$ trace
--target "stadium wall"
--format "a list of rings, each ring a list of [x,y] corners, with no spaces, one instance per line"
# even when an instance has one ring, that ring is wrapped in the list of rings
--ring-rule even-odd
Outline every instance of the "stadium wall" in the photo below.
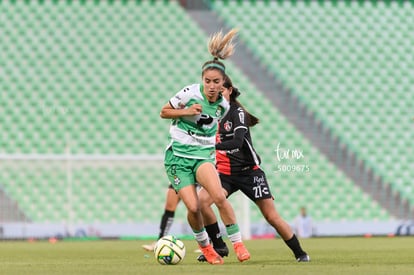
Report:
[[[65,238],[119,238],[148,239],[155,239],[158,231],[159,224],[153,223],[134,223],[114,224],[108,223],[80,224],[74,224],[70,225],[65,223],[48,224],[34,223],[6,223],[0,225],[0,239],[41,239],[56,238],[60,239]],[[407,235],[414,236],[414,221],[385,221],[377,222],[355,221],[345,221],[343,222],[316,222],[314,225],[315,229],[313,237],[343,236],[403,236]],[[252,239],[277,237],[274,230],[269,224],[263,222],[261,223],[251,223],[250,230]],[[185,220],[173,223],[170,233],[177,236],[192,236],[191,230]],[[226,231],[222,228],[223,233]]]

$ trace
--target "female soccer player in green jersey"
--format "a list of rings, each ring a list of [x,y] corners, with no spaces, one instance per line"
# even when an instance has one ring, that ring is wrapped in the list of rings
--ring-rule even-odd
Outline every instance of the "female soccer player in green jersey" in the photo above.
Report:
[[[217,33],[210,38],[208,48],[214,59],[205,63],[202,67],[202,84],[194,84],[185,87],[173,97],[162,108],[160,116],[166,119],[172,119],[170,130],[170,142],[165,152],[165,168],[170,182],[187,208],[187,219],[202,252],[209,264],[223,264],[223,258],[215,252],[209,241],[208,235],[205,229],[200,209],[200,205],[196,189],[196,182],[206,190],[217,207],[229,237],[232,242],[239,261],[249,260],[250,256],[241,239],[241,235],[232,206],[226,199],[215,166],[215,138],[218,122],[229,111],[229,104],[220,93],[224,82],[225,72],[225,66],[219,59],[224,60],[233,54],[234,48],[233,40],[238,30],[231,30],[227,34]]]

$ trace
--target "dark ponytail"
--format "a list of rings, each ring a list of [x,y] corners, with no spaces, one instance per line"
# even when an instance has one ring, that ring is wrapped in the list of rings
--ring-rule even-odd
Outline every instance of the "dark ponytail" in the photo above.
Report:
[[[230,102],[234,103],[239,107],[243,109],[246,115],[246,119],[247,125],[248,127],[252,127],[259,123],[259,119],[255,116],[248,112],[241,103],[237,100],[238,96],[240,96],[240,92],[238,88],[233,86],[233,84],[229,76],[225,75],[224,79],[224,83],[223,86],[228,89],[232,87],[232,92],[230,95]]]

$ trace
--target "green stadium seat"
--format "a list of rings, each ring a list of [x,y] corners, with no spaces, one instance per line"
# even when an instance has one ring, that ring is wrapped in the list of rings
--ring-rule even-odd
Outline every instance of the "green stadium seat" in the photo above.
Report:
[[[205,45],[206,36],[176,2],[152,1],[115,1],[112,5],[90,1],[73,2],[45,1],[42,5],[17,2],[1,2],[0,14],[5,16],[3,40],[4,71],[8,76],[7,81],[0,81],[0,89],[10,92],[2,103],[6,116],[0,116],[3,152],[13,154],[64,154],[68,137],[72,154],[161,155],[167,143],[168,121],[159,119],[158,110],[182,85],[199,81],[200,60],[206,59],[205,48],[192,45]],[[309,51],[309,45],[313,45],[319,37],[312,37],[312,31],[325,24],[333,25],[327,36],[336,36],[345,22],[354,22],[355,14],[367,15],[368,9],[360,9],[352,6],[352,12],[338,2],[347,15],[331,4],[321,5],[315,2],[293,4],[288,1],[249,4],[230,1],[223,7],[216,1],[220,14],[234,24],[241,26],[240,38],[264,60],[269,60],[272,64],[263,63],[273,70],[313,107],[324,106],[323,115],[332,114],[331,122],[340,121],[338,132],[343,129],[341,113],[355,110],[332,108],[331,104],[345,98],[353,81],[342,76],[329,86],[331,90],[340,90],[344,96],[326,97],[324,88],[327,80],[332,76],[331,63],[339,61],[331,58],[339,51],[330,49],[331,40],[325,40],[323,51]],[[301,205],[309,205],[316,220],[335,220],[343,218],[345,209],[354,210],[353,201],[348,199],[333,214],[332,205],[341,198],[336,190],[352,190],[352,183],[307,142],[230,61],[226,65],[243,94],[240,99],[247,108],[260,117],[261,123],[252,130],[256,147],[263,160],[263,166],[276,196],[276,202],[287,220],[293,219]],[[161,161],[148,168],[146,161],[128,162],[122,166],[113,161],[113,167],[100,166],[100,162],[72,161],[72,179],[73,221],[102,222],[149,221],[158,223],[160,211],[152,210],[163,204],[167,181]],[[35,222],[56,222],[68,219],[67,169],[65,165],[48,167],[52,161],[43,161],[42,169],[34,164],[22,164],[0,167],[0,182],[19,203],[24,212]],[[310,165],[311,173],[279,174],[274,172],[276,164],[275,147],[279,141],[287,148],[300,148],[306,153],[304,163]],[[370,216],[388,219],[389,215],[372,202],[368,205]],[[258,12],[265,18],[281,17],[276,27],[271,25],[272,20],[255,20]],[[253,205],[251,221],[260,221],[264,218]],[[365,214],[355,211],[345,217],[356,220],[366,218]],[[409,89],[411,83],[408,72],[404,81],[394,81],[404,84],[402,91]],[[387,54],[394,63],[401,60],[391,49]],[[370,45],[353,50],[363,57]],[[383,87],[372,79],[373,94]],[[360,190],[354,190],[353,195],[357,201],[363,196]],[[344,59],[349,52],[339,52],[339,59]],[[66,108],[67,114],[58,113],[60,106]],[[356,127],[348,140],[353,139],[358,132]],[[362,36],[357,32],[352,41],[358,41]],[[406,50],[411,48],[412,43],[402,43]],[[177,45],[177,37],[188,42]],[[303,92],[295,83],[310,89]],[[365,58],[360,68],[373,59]],[[179,213],[177,218],[185,219],[185,213]],[[410,13],[403,12],[402,18],[410,17]],[[383,30],[383,24],[378,25],[377,30]],[[254,36],[249,35],[252,30],[258,33]],[[387,110],[399,104],[394,102]],[[377,99],[371,106],[380,104]],[[328,103],[323,98],[333,98]],[[35,185],[36,191],[28,192]],[[406,36],[411,32],[407,26]],[[250,38],[257,37],[258,43]],[[352,73],[353,66],[347,66]],[[29,25],[34,31],[28,32]]]
[[[411,36],[405,34],[407,23],[413,21],[412,16],[407,16],[407,12],[412,11],[413,6],[396,4],[386,5],[382,2],[374,6],[370,0],[363,3],[342,1],[308,2],[284,1],[265,3],[233,2],[229,4],[222,1],[214,1],[213,9],[228,22],[235,26],[243,26],[243,41],[253,49],[262,62],[290,88],[316,113],[333,132],[338,134],[344,141],[353,147],[360,158],[365,159],[380,169],[379,173],[395,183],[403,172],[388,172],[398,157],[396,147],[407,148],[411,138],[405,137],[404,133],[409,132],[409,125],[401,126],[394,122],[409,112],[401,96],[393,97],[401,82],[399,78],[407,72],[407,68],[396,64],[413,62],[405,58],[409,44],[414,42]],[[391,139],[403,141],[398,145],[387,145],[382,141]],[[389,153],[396,156],[384,160],[384,156]],[[259,26],[265,30],[256,31],[260,22],[268,22]],[[384,151],[387,147],[395,152]],[[413,196],[403,192],[403,196]],[[256,14],[261,14],[259,21]],[[367,138],[367,133],[374,133]],[[396,133],[391,138],[389,133]],[[390,178],[388,173],[394,173]]]

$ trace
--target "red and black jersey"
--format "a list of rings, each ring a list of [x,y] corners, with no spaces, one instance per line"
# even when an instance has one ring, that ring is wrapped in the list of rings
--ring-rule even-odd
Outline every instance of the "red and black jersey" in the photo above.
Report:
[[[239,107],[237,103],[231,102],[229,112],[220,120],[219,129],[217,134],[216,155],[216,163],[218,172],[222,174],[229,175],[240,173],[259,168],[260,158],[254,150],[249,129],[246,122],[246,114],[243,108]]]

